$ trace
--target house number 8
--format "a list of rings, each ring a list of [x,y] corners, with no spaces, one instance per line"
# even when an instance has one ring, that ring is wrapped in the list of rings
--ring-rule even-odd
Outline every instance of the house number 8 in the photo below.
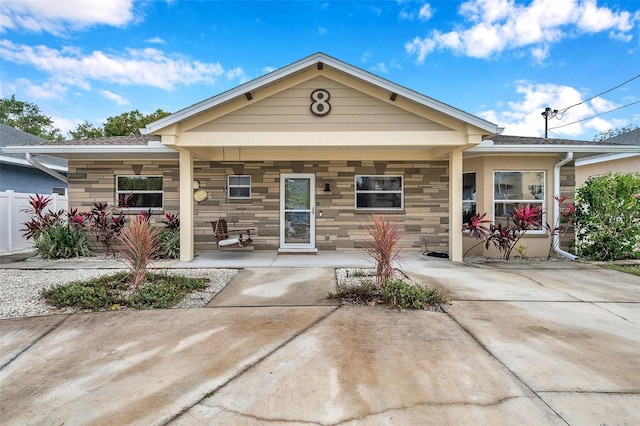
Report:
[[[328,91],[324,89],[316,89],[311,94],[311,98],[312,102],[310,106],[310,109],[313,114],[317,116],[324,116],[328,114],[331,110],[331,106],[329,103],[330,95]]]

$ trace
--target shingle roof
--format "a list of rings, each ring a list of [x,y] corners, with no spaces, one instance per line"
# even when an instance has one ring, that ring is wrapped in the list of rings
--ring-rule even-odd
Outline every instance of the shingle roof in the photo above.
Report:
[[[622,140],[615,140],[619,137],[611,138],[601,142],[554,138],[529,137],[521,136],[498,135],[496,136],[484,138],[493,141],[494,145],[575,145],[595,146],[600,145],[640,145],[640,143],[623,143]],[[640,131],[635,139],[638,142],[640,142]],[[619,136],[627,135],[633,132],[629,132]]]
[[[46,140],[39,137],[15,128],[0,123],[0,147],[9,146],[43,145],[52,143],[52,141]],[[49,155],[38,155],[38,161],[51,165],[63,167],[67,167],[67,160]],[[17,154],[3,153],[2,155],[18,159],[25,160],[25,154]]]
[[[131,136],[117,136],[93,138],[89,139],[68,140],[64,141],[46,142],[51,145],[146,145],[151,141],[161,141],[159,137],[151,135],[133,135]]]
[[[605,140],[602,142],[608,144],[623,145],[627,145],[640,146],[640,128],[635,128],[637,129],[627,132],[626,132]]]

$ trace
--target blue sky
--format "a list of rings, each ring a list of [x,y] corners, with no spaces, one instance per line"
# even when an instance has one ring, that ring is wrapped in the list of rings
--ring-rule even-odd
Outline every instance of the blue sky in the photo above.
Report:
[[[563,113],[549,121],[550,136],[590,140],[601,131],[640,125],[640,1],[555,0],[379,1],[273,1],[89,0],[1,0],[0,7],[0,95],[35,103],[65,132],[86,121],[100,126],[107,117],[136,109],[146,114],[156,110],[177,111],[319,51],[504,127],[507,135],[544,136],[544,120],[540,113],[548,106]],[[625,85],[593,98],[629,80]]]

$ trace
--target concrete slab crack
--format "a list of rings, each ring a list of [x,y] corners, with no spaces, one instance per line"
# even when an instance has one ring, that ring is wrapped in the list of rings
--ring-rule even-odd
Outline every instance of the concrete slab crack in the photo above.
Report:
[[[325,314],[321,316],[304,328],[293,334],[291,337],[275,347],[259,359],[243,368],[236,374],[216,388],[208,392],[200,399],[193,404],[185,408],[161,424],[166,425],[170,424],[188,412],[192,408],[201,403],[206,399],[227,386],[236,379],[257,366],[263,362],[273,354],[315,326],[330,316],[338,310],[341,307],[338,305]]]
[[[0,365],[0,371],[9,365],[23,354],[63,324],[71,315],[64,315],[62,320],[48,328],[45,332],[15,355],[15,356],[5,362],[4,364]]]

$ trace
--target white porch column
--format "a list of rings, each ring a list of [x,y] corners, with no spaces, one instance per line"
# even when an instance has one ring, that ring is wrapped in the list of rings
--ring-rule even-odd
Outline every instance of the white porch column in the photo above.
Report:
[[[462,153],[462,149],[456,149],[450,152],[449,161],[449,171],[450,175],[449,180],[449,256],[452,261],[462,262],[463,253],[462,226],[462,174],[463,170]]]
[[[189,150],[182,148],[178,148],[180,154],[179,159],[179,170],[180,182],[179,186],[180,198],[180,261],[192,261],[194,258],[194,216],[193,193],[193,155]]]

